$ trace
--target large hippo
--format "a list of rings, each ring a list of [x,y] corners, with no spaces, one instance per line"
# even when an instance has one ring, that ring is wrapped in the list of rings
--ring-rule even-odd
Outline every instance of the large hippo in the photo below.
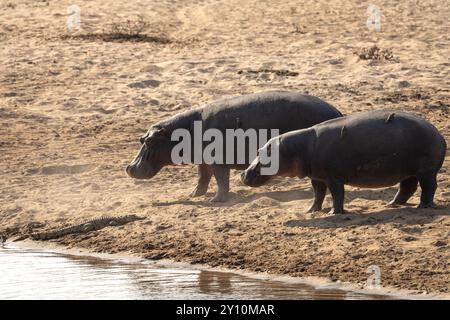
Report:
[[[290,131],[309,127],[327,120],[343,116],[336,108],[316,97],[293,92],[272,91],[261,93],[249,94],[217,101],[203,107],[185,112],[155,124],[140,139],[141,147],[136,157],[126,169],[126,171],[130,177],[140,179],[149,179],[156,175],[161,168],[174,163],[171,156],[171,152],[177,142],[171,140],[171,136],[175,129],[188,129],[192,134],[194,121],[201,121],[204,130],[214,128],[223,132],[227,129],[278,129],[280,134]],[[218,189],[212,201],[224,202],[228,199],[230,169],[244,170],[253,159],[247,158],[244,164],[214,164],[198,163],[198,184],[190,195],[194,197],[204,195],[207,191],[210,180],[213,174],[218,184]],[[255,156],[258,145],[254,150]]]
[[[436,177],[444,161],[446,150],[446,143],[443,137],[433,125],[413,114],[402,112],[385,110],[360,113],[337,119],[330,120],[306,129],[289,132],[271,139],[260,151],[270,149],[277,143],[279,154],[279,175],[311,178],[314,192],[314,201],[308,212],[320,211],[328,187],[332,196],[333,206],[330,213],[344,213],[344,185],[368,188],[388,187],[400,183],[399,189],[390,205],[404,205],[420,185],[422,190],[419,208],[431,207],[437,186]],[[265,184],[272,176],[260,174],[262,164],[259,155],[241,175],[242,182],[250,186],[259,186]]]

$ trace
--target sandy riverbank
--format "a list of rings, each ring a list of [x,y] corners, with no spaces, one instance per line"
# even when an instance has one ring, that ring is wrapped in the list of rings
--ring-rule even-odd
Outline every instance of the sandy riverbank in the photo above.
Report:
[[[437,209],[415,210],[419,197],[417,192],[407,207],[387,208],[386,203],[394,196],[395,188],[368,190],[348,188],[346,205],[349,215],[331,216],[325,213],[330,206],[330,197],[326,199],[324,212],[312,215],[304,213],[313,196],[308,181],[281,180],[270,186],[252,189],[241,185],[235,172],[231,181],[232,198],[227,204],[213,204],[208,201],[214,191],[214,185],[205,197],[189,199],[188,195],[195,186],[196,168],[188,166],[165,168],[151,181],[132,181],[123,171],[138,149],[138,138],[150,124],[182,111],[225,96],[275,89],[292,90],[310,93],[330,102],[345,113],[385,108],[415,112],[432,122],[450,142],[450,50],[449,3],[438,1],[378,2],[382,15],[382,32],[370,32],[366,25],[368,3],[361,1],[276,1],[129,1],[122,3],[111,1],[79,1],[82,31],[68,37],[66,9],[72,2],[0,1],[0,6],[1,71],[0,76],[0,233],[12,237],[71,224],[102,215],[137,214],[146,216],[145,220],[81,235],[70,235],[53,242],[66,248],[84,248],[91,251],[115,253],[128,252],[141,257],[206,264],[211,266],[304,277],[316,276],[365,285],[368,265],[377,265],[381,268],[383,285],[416,291],[448,294],[450,290],[450,161],[449,154],[438,177]],[[150,23],[143,39],[112,38],[108,35],[114,26],[126,24],[126,19],[137,19],[138,15]],[[375,45],[394,54],[380,61],[361,59],[357,54]],[[288,70],[295,73],[271,72],[266,70]]]

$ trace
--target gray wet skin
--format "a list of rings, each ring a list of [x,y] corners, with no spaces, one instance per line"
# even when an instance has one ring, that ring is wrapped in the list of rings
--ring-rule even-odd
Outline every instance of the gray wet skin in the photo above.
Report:
[[[203,130],[214,128],[218,129],[225,135],[225,129],[234,129],[239,128],[246,130],[250,128],[259,129],[278,129],[280,134],[290,131],[309,127],[327,120],[343,116],[338,110],[329,104],[315,97],[292,92],[272,91],[268,92],[250,94],[221,100],[210,104],[204,107],[182,113],[152,126],[145,135],[140,138],[141,147],[136,157],[126,169],[129,176],[138,179],[149,179],[156,175],[163,166],[172,165],[171,150],[178,142],[171,142],[171,134],[175,129],[182,128],[189,130],[193,138],[193,121],[202,121]],[[223,202],[228,199],[229,189],[229,178],[231,169],[244,170],[253,159],[248,159],[248,151],[244,164],[230,165],[226,164],[198,164],[198,180],[197,185],[191,194],[192,197],[204,195],[207,191],[210,180],[214,176],[218,185],[218,190],[212,201]]]
[[[420,183],[422,193],[419,208],[434,207],[433,199],[437,187],[436,176],[443,163],[447,147],[444,138],[433,125],[415,115],[403,112],[386,110],[360,113],[337,119],[327,121],[307,129],[289,132],[278,137],[280,142],[279,151],[280,165],[278,175],[303,178],[308,176],[312,181],[314,200],[308,212],[313,212],[321,210],[326,191],[330,190],[333,201],[333,207],[329,213],[344,213],[344,185],[368,188],[388,187],[400,183],[398,192],[389,205],[404,205],[415,192]],[[265,184],[272,176],[260,176],[261,164],[258,157],[241,175],[242,181],[247,185],[256,187]],[[274,140],[270,140],[264,147],[270,147]]]

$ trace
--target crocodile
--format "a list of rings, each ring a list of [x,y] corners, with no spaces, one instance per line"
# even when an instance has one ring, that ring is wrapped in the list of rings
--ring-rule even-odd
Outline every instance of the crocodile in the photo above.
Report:
[[[125,215],[112,217],[110,216],[105,216],[86,221],[81,223],[58,229],[43,232],[31,233],[30,236],[33,240],[47,240],[56,239],[65,236],[69,234],[80,234],[98,230],[102,229],[109,226],[118,226],[126,224],[138,220],[142,220],[146,217],[139,216],[132,214],[134,215]]]

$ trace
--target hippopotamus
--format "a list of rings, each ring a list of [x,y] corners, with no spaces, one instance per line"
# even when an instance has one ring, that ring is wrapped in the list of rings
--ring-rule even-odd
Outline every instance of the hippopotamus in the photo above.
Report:
[[[447,146],[443,137],[435,127],[424,119],[410,113],[388,110],[359,113],[336,119],[329,120],[311,127],[286,133],[271,139],[259,151],[266,151],[276,144],[279,152],[279,167],[277,175],[293,177],[309,177],[312,181],[314,200],[307,212],[320,211],[328,188],[334,201],[330,213],[339,214],[344,212],[344,184],[364,188],[374,188],[389,187],[399,183],[398,191],[389,206],[404,205],[417,189],[419,183],[421,187],[421,196],[418,208],[426,208],[434,206],[433,199],[437,187],[436,176],[444,161]],[[241,180],[247,185],[255,187],[265,184],[275,175],[261,175],[260,152],[250,165],[241,175]]]
[[[141,148],[133,161],[127,166],[126,171],[130,177],[138,179],[149,179],[156,175],[164,166],[176,164],[172,158],[172,150],[177,142],[171,140],[172,133],[177,129],[183,128],[194,134],[193,123],[201,121],[202,130],[214,128],[224,132],[228,129],[278,129],[280,134],[294,130],[310,127],[321,122],[343,116],[336,108],[324,101],[314,96],[292,92],[280,91],[270,91],[228,98],[211,103],[203,107],[187,111],[155,124],[140,138]],[[228,200],[230,169],[245,170],[254,158],[246,157],[244,163],[198,163],[198,183],[190,196],[195,197],[204,195],[207,191],[210,180],[213,174],[217,182],[218,189],[211,201],[222,202]],[[254,151],[255,157],[258,147],[262,146],[258,144]]]

